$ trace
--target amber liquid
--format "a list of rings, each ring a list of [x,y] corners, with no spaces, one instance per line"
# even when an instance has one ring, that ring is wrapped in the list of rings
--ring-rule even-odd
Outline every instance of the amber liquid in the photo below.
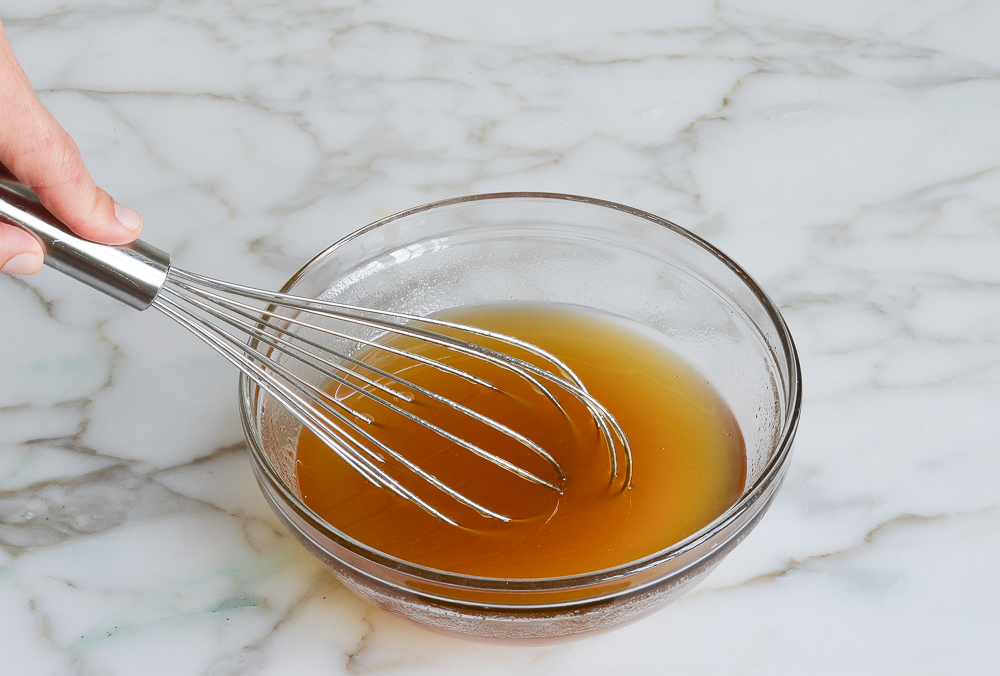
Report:
[[[361,542],[403,560],[446,571],[487,577],[544,578],[598,571],[645,557],[680,541],[714,520],[738,499],[744,487],[746,464],[744,441],[731,411],[702,375],[670,351],[652,330],[607,314],[567,306],[508,304],[466,308],[441,317],[519,337],[554,353],[579,375],[589,390],[619,421],[631,442],[634,470],[630,487],[623,489],[623,474],[612,478],[607,447],[586,409],[570,396],[561,393],[564,414],[515,374],[439,347],[397,336],[386,342],[428,355],[483,377],[498,388],[496,392],[388,353],[364,350],[356,356],[499,420],[539,443],[557,459],[567,474],[561,494],[523,480],[358,395],[331,389],[351,407],[372,415],[377,422],[364,427],[394,449],[472,499],[515,520],[506,523],[477,515],[389,460],[385,466],[395,478],[460,524],[452,526],[385,490],[372,486],[306,429],[300,434],[297,453],[297,476],[302,499],[331,525]],[[395,397],[394,403],[551,481],[560,481],[555,469],[522,446],[462,414],[417,395],[411,404]]]

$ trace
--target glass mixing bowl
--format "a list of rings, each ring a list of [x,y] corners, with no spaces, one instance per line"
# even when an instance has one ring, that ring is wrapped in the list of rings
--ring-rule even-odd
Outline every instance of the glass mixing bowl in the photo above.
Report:
[[[349,235],[309,261],[283,288],[282,292],[422,315],[458,306],[513,301],[569,303],[599,309],[635,320],[662,333],[678,353],[702,371],[730,406],[743,432],[747,453],[747,478],[741,498],[716,520],[684,540],[644,558],[614,568],[560,578],[510,579],[475,577],[426,568],[389,556],[338,531],[313,512],[298,496],[294,468],[298,423],[244,375],[240,383],[241,412],[256,477],[267,500],[293,535],[349,588],[375,605],[433,629],[485,638],[551,640],[606,629],[647,615],[696,585],[749,533],[767,509],[784,477],[799,416],[801,393],[799,365],[791,336],[776,306],[736,263],[701,239],[662,218],[611,202],[560,194],[510,193],[471,196],[434,203],[390,216]]]

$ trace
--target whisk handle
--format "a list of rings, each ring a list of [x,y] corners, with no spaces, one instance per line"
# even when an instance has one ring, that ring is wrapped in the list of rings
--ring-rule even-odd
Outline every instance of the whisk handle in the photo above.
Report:
[[[121,246],[104,245],[80,238],[41,205],[35,194],[0,165],[0,222],[19,227],[33,235],[42,246],[46,264],[138,310],[143,310],[150,306],[163,284],[170,266],[170,255],[141,241]]]

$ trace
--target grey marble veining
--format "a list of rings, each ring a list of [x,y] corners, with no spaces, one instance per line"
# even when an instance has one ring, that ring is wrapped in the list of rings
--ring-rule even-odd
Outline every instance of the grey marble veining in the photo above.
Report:
[[[275,289],[311,255],[354,229],[395,211],[444,197],[500,190],[562,191],[619,201],[664,216],[700,234],[745,266],[780,305],[798,342],[805,380],[805,411],[787,484],[759,528],[694,592],[655,615],[615,632],[560,646],[515,648],[471,643],[429,633],[372,608],[343,589],[280,528],[257,490],[242,445],[232,368],[162,316],[136,313],[47,270],[29,279],[0,278],[0,635],[5,671],[28,674],[382,674],[901,673],[995,673],[998,668],[1000,521],[1000,267],[1000,6],[989,2],[617,2],[519,1],[501,3],[217,0],[0,0],[0,14],[21,63],[46,104],[77,141],[99,185],[146,216],[145,240],[172,252],[183,268]]]

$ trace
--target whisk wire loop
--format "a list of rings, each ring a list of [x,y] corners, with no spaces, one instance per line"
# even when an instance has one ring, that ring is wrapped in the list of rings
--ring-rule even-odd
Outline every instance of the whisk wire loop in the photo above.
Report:
[[[279,353],[329,381],[419,425],[454,444],[528,481],[561,493],[561,487],[393,403],[390,398],[411,402],[415,393],[446,405],[509,437],[547,461],[563,483],[567,475],[555,458],[537,443],[500,422],[396,374],[352,356],[350,345],[361,345],[388,352],[462,378],[478,386],[497,389],[485,379],[426,356],[330,326],[329,319],[367,330],[410,337],[486,362],[514,373],[552,404],[567,413],[549,387],[558,387],[580,401],[591,415],[608,450],[612,477],[619,477],[618,452],[623,454],[626,470],[622,490],[631,482],[631,453],[626,436],[612,414],[591,395],[573,371],[559,359],[531,343],[491,331],[437,319],[270,292],[220,281],[171,267],[159,295],[152,304],[206,341],[285,407],[302,424],[371,483],[388,490],[449,523],[456,522],[388,473],[382,466],[388,458],[463,505],[490,519],[510,520],[451,487],[364,429],[374,420],[273,358]],[[417,323],[466,334],[516,348],[541,360],[548,368],[486,346],[424,328]],[[348,347],[337,349],[307,336],[311,332],[341,341]],[[263,310],[242,300],[268,304]],[[324,320],[323,325],[305,318],[310,315]]]

